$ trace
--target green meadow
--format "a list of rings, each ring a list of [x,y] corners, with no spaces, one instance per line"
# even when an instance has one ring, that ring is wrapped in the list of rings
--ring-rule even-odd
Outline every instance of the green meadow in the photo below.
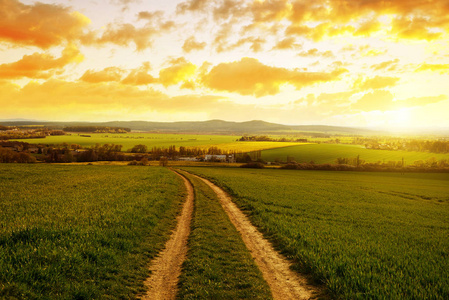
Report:
[[[0,164],[0,299],[129,299],[144,291],[143,282],[148,275],[148,263],[163,247],[175,223],[185,191],[179,178],[167,169],[161,168],[102,166],[72,166]]]
[[[401,151],[377,150],[367,149],[363,146],[357,145],[335,144],[328,144],[323,143],[319,144],[308,144],[298,145],[282,148],[266,150],[262,151],[262,158],[266,161],[287,161],[287,157],[291,157],[298,162],[303,163],[307,163],[312,161],[319,164],[326,163],[335,164],[337,158],[353,158],[359,155],[361,160],[374,163],[376,162],[401,161],[403,157],[406,164],[412,164],[416,161],[422,160],[426,160],[433,157],[439,160],[445,159],[449,160],[449,154],[443,154],[423,152]]]
[[[238,205],[247,213],[251,220],[280,250],[294,261],[294,267],[299,271],[312,274],[317,281],[325,285],[332,296],[338,299],[449,299],[449,174],[417,174],[308,171],[270,169],[262,170],[219,168],[198,168],[184,168],[211,179],[230,193]]]

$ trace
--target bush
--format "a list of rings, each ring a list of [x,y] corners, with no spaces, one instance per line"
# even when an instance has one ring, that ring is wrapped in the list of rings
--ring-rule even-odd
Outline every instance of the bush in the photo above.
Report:
[[[252,163],[247,163],[240,166],[242,168],[254,168],[261,169],[265,167],[265,165],[259,162],[250,162]]]

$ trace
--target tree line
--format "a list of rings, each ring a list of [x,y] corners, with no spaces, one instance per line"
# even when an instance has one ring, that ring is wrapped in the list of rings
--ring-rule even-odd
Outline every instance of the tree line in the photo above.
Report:
[[[298,139],[292,138],[288,138],[284,137],[280,138],[273,138],[265,135],[262,135],[258,136],[243,136],[237,141],[261,141],[280,142],[307,142],[308,140],[304,138],[296,138]]]
[[[68,126],[63,129],[66,132],[73,132],[104,133],[127,133],[131,131],[131,129],[129,128],[121,127],[117,127],[97,126]]]

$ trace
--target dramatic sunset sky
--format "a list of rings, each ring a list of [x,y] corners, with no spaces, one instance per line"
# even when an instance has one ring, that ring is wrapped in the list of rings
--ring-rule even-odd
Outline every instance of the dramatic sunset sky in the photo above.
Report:
[[[235,121],[262,120],[285,124],[319,124],[353,126],[414,128],[421,127],[449,127],[449,0],[156,0],[0,0],[0,120],[21,118],[56,121],[102,121],[125,120],[172,121],[200,121],[212,119]]]

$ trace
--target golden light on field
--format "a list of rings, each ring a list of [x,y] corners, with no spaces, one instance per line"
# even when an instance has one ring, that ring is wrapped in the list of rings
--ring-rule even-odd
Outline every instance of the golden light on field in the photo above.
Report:
[[[397,126],[411,128],[426,126],[449,127],[449,119],[440,111],[449,111],[449,6],[446,1],[432,0],[427,1],[383,0],[364,1],[318,0],[170,0],[166,1],[114,0],[107,1],[17,0],[0,0],[0,119],[24,118],[68,121],[73,120],[90,121],[127,120],[171,121],[221,119],[236,121],[259,119],[287,124],[320,124],[354,126]]]

